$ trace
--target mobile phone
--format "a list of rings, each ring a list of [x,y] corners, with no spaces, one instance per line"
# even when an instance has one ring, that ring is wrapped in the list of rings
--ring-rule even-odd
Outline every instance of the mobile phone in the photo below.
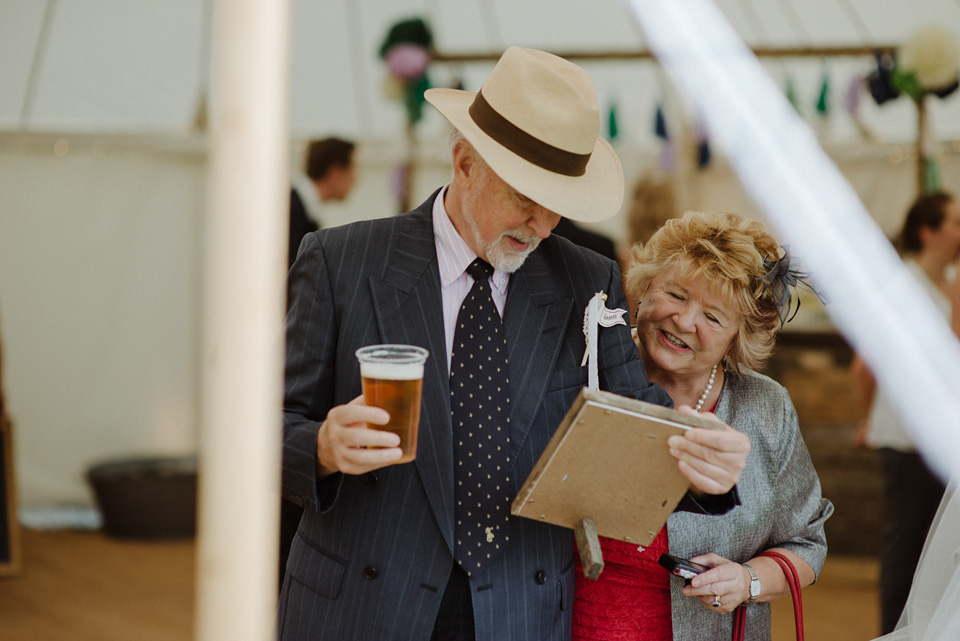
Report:
[[[701,573],[710,569],[710,568],[704,565],[696,563],[684,558],[669,554],[662,554],[659,559],[660,564],[673,574],[682,578],[689,580]]]

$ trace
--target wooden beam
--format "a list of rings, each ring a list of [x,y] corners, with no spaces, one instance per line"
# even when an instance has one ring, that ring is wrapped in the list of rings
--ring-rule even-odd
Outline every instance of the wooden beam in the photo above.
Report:
[[[892,45],[875,45],[871,46],[858,45],[854,46],[810,47],[786,47],[782,48],[766,47],[752,48],[755,55],[761,58],[849,57],[872,56],[877,52],[892,53],[897,49]],[[603,51],[554,51],[557,56],[573,61],[591,61],[655,59],[655,55],[645,48],[635,50]],[[437,62],[456,63],[481,62],[494,62],[500,58],[503,52],[475,52],[447,53],[438,51],[433,53],[433,60]]]

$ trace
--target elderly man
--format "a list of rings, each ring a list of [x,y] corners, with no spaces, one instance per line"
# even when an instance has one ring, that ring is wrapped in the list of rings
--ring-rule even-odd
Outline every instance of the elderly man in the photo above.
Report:
[[[581,68],[548,53],[514,47],[506,51],[479,93],[433,88],[425,96],[459,131],[452,145],[453,178],[414,212],[308,234],[290,274],[284,431],[283,494],[306,508],[290,553],[279,607],[278,630],[282,640],[569,640],[575,569],[572,531],[509,515],[509,505],[587,379],[582,322],[584,308],[597,291],[608,293],[608,307],[625,306],[617,264],[550,233],[562,216],[587,223],[612,217],[622,204],[623,176],[615,151],[599,137],[600,117],[591,79]],[[390,465],[401,456],[397,435],[365,426],[386,424],[386,411],[363,404],[355,349],[380,342],[409,344],[427,348],[418,454],[412,463]],[[669,444],[695,491],[684,502],[685,509],[721,513],[738,503],[734,486],[750,449],[746,437],[729,429],[692,431]],[[647,379],[626,326],[615,326],[598,332],[599,385],[609,391],[667,405],[671,399]],[[466,373],[479,361],[494,363],[484,371],[484,410],[467,412],[483,384]],[[488,318],[482,328],[472,326],[474,315]],[[470,350],[486,350],[482,360]]]

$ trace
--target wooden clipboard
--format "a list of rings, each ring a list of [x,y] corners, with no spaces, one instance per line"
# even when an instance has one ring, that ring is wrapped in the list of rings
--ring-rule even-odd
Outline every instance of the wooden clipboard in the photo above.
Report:
[[[583,388],[512,503],[512,514],[574,529],[584,520],[592,521],[599,535],[644,546],[650,544],[688,489],[690,483],[679,471],[676,460],[669,452],[666,441],[670,435],[679,434],[690,427],[717,428],[717,422],[608,392]]]

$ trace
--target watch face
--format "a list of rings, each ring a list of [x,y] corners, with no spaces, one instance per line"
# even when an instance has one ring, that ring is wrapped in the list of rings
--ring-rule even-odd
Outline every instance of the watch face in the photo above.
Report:
[[[746,564],[743,564],[748,571],[751,578],[749,586],[750,597],[753,601],[760,595],[761,587],[759,579],[752,567]]]

